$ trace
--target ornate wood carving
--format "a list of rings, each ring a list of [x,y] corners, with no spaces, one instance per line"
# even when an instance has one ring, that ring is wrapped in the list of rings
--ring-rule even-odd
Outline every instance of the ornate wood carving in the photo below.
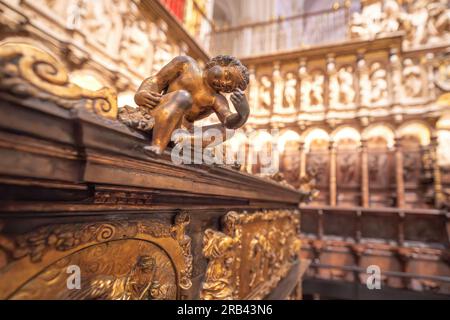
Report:
[[[8,92],[21,97],[32,97],[54,102],[59,106],[68,109],[83,107],[107,118],[115,119],[117,116],[117,100],[115,91],[111,89],[106,88],[96,91],[87,90],[69,82],[68,73],[66,69],[59,61],[49,54],[39,48],[23,43],[19,43],[7,42],[0,45],[0,90]]]
[[[7,262],[0,266],[0,294],[3,299],[125,299],[174,299],[180,296],[180,289],[189,289],[191,285],[192,268],[191,239],[185,234],[185,229],[190,219],[186,212],[181,212],[175,218],[175,223],[171,225],[152,220],[110,220],[106,222],[47,225],[28,233],[11,237],[0,235],[0,252]],[[69,265],[77,265],[81,271],[81,288],[77,290],[69,290],[66,285],[68,275],[66,270]]]
[[[224,231],[220,232],[209,229],[205,231],[203,249],[203,254],[209,261],[207,270],[200,297],[205,300],[212,299],[263,299],[291,269],[293,262],[297,260],[301,243],[298,236],[299,220],[297,211],[281,210],[271,210],[258,212],[251,214],[230,211],[224,218]]]

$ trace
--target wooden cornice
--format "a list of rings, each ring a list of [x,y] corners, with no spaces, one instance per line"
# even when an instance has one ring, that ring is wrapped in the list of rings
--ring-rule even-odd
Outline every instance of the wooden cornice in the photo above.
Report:
[[[36,188],[63,190],[74,190],[89,197],[89,190],[111,193],[124,192],[132,194],[139,193],[149,194],[152,199],[150,204],[142,205],[137,209],[148,210],[153,208],[176,207],[182,208],[195,206],[201,203],[202,206],[237,208],[297,207],[300,202],[305,200],[306,195],[272,181],[264,179],[221,166],[195,165],[177,165],[172,162],[169,150],[159,157],[152,157],[144,152],[143,147],[149,143],[149,137],[130,129],[118,121],[107,119],[83,108],[65,110],[50,102],[44,103],[35,99],[22,99],[0,92],[0,101],[4,115],[0,119],[0,157],[2,161],[0,168],[0,184],[21,186],[32,185]],[[92,199],[85,203],[53,203],[51,209],[42,204],[28,202],[20,204],[2,203],[3,211],[53,211],[68,210],[65,206],[69,206],[70,210],[83,210],[83,205],[93,205]],[[106,203],[90,210],[108,209]]]

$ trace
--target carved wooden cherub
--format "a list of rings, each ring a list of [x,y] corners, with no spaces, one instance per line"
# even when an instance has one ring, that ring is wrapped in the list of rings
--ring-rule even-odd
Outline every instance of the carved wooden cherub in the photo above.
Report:
[[[135,101],[141,111],[150,116],[154,119],[151,145],[144,148],[157,154],[161,154],[169,143],[174,130],[183,127],[193,132],[193,122],[205,118],[214,112],[218,117],[221,123],[201,128],[202,130],[213,128],[218,129],[224,133],[226,129],[236,129],[245,124],[249,115],[249,107],[248,102],[243,92],[249,83],[249,73],[246,67],[242,65],[240,61],[233,57],[224,55],[220,55],[209,61],[204,71],[193,58],[186,56],[179,56],[175,58],[165,66],[155,75],[145,79],[139,88],[135,96]],[[231,113],[226,97],[220,92],[231,93],[230,99],[238,113]]]

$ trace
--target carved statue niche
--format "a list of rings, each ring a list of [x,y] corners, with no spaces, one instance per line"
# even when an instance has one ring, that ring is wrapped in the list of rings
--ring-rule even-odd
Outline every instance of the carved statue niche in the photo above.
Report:
[[[355,92],[353,80],[353,68],[350,66],[341,67],[337,73],[330,76],[330,105],[342,106],[346,106],[351,105],[354,101],[355,96]]]
[[[310,96],[311,106],[316,107],[322,107],[323,105],[323,90],[324,80],[325,78],[323,73],[319,72],[314,72],[312,78],[312,83],[311,87]]]
[[[288,111],[294,111],[295,109],[296,96],[297,88],[296,90],[297,84],[297,80],[295,77],[294,73],[290,72],[286,73],[286,78],[284,86],[284,97],[287,107]]]
[[[381,64],[379,62],[375,62],[371,65],[370,69],[371,93],[371,103],[380,103],[385,102],[388,96],[388,92],[387,79],[386,81],[387,74],[386,70],[382,68]]]
[[[421,96],[423,90],[422,75],[421,69],[417,64],[416,66],[412,60],[408,58],[404,60],[403,76],[404,82],[404,92],[406,97],[415,98]]]
[[[322,71],[316,70],[311,73],[311,75],[306,75],[302,78],[301,85],[301,105],[306,111],[310,107],[317,109],[323,107],[323,97],[324,83],[325,77]]]
[[[260,80],[259,93],[259,102],[257,110],[258,113],[268,113],[270,110],[272,106],[272,97],[271,93],[272,83],[269,77],[265,75],[263,76],[262,76]]]
[[[181,138],[181,141],[199,139],[205,147],[209,144],[209,140],[194,136],[194,122],[205,118],[215,112],[221,123],[202,127],[203,130],[214,129],[220,130],[225,138],[225,129],[237,129],[244,125],[249,115],[249,105],[244,92],[249,82],[249,73],[246,67],[235,57],[221,55],[214,58],[206,64],[206,69],[202,70],[197,61],[187,56],[179,56],[175,58],[154,75],[144,80],[135,95],[135,101],[139,108],[134,110],[130,107],[123,108],[119,113],[119,119],[129,126],[136,128],[142,128],[141,122],[148,123],[146,130],[152,129],[152,140],[151,145],[144,148],[148,151],[158,155],[162,153],[167,146],[174,131],[181,128],[189,130],[190,134]],[[220,92],[231,93],[230,99],[238,113],[231,113],[226,97]]]

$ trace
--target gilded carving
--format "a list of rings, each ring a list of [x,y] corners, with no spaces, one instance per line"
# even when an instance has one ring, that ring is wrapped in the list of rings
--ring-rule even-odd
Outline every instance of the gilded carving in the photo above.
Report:
[[[371,103],[382,103],[386,102],[388,96],[387,73],[385,69],[383,68],[379,62],[375,62],[371,65],[370,70],[371,92]]]
[[[171,139],[174,131],[181,128],[187,129],[190,133],[185,139],[197,139],[194,135],[194,122],[205,118],[215,112],[221,123],[209,126],[206,129],[214,128],[223,132],[227,129],[237,129],[244,125],[249,115],[249,106],[244,91],[247,87],[249,82],[249,73],[246,67],[242,65],[240,61],[230,56],[218,56],[209,61],[204,71],[193,58],[186,56],[178,56],[154,75],[144,80],[135,95],[135,102],[140,108],[135,112],[143,112],[141,119],[150,114],[149,120],[126,120],[125,124],[139,124],[143,121],[146,128],[153,127],[151,145],[145,147],[146,150],[158,155],[164,151]],[[236,109],[236,113],[231,112],[227,99],[222,93],[231,93],[230,99]],[[207,138],[203,142],[207,144],[211,143]]]
[[[64,108],[77,108],[81,105],[91,111],[107,118],[115,119],[117,115],[117,101],[116,94],[112,89],[106,88],[96,91],[87,90],[69,82],[68,73],[64,66],[49,54],[37,48],[27,44],[7,42],[0,45],[0,89],[21,96],[31,96],[51,101]]]
[[[383,0],[363,2],[361,13],[356,12],[352,16],[349,29],[351,37],[373,38],[377,36],[401,30],[406,32],[405,45],[411,47],[421,46],[427,44],[435,44],[450,40],[449,26],[450,24],[450,10],[448,6],[448,0],[432,0],[406,1],[400,5],[398,1],[394,0]]]
[[[339,69],[339,71],[330,75],[329,85],[330,87],[330,106],[339,108],[340,107],[347,107],[353,104],[356,95],[354,87],[353,72],[353,68],[350,66],[344,66]]]
[[[435,72],[434,76],[435,80],[435,83],[441,90],[446,91],[450,91],[450,53],[448,53],[442,57],[438,63]]]
[[[232,267],[235,261],[235,249],[237,244],[237,240],[220,232],[209,229],[206,229],[203,241],[203,255],[210,260],[205,276],[205,279],[201,293],[200,298],[204,300],[233,300],[234,298],[233,294],[235,290],[233,280],[233,272]]]
[[[185,211],[176,215],[174,225],[161,223],[157,221],[111,221],[107,223],[49,225],[26,234],[19,235],[12,238],[2,234],[0,238],[0,249],[8,260],[7,265],[17,264],[14,268],[0,269],[0,275],[3,298],[41,298],[106,299],[175,299],[179,288],[188,290],[191,286],[192,267],[191,240],[186,234],[186,227],[189,222],[189,216]],[[64,267],[75,264],[83,269],[82,289],[67,293],[65,285],[67,277]],[[30,263],[35,266],[37,274],[28,278],[17,265]],[[51,274],[52,284],[46,284]],[[54,261],[56,252],[60,258]],[[15,279],[14,284],[7,279]],[[12,277],[8,272],[16,273]],[[26,270],[32,270],[31,266]],[[41,265],[45,269],[39,269]]]
[[[314,110],[319,109],[323,107],[323,95],[325,78],[324,74],[320,71],[312,71],[311,75],[305,74],[303,75],[301,85],[301,105],[306,111],[309,107],[313,107]]]
[[[297,211],[281,210],[271,210],[252,213],[239,213],[231,211],[224,218],[224,232],[209,230],[205,231],[203,253],[209,261],[201,295],[201,299],[263,299],[278,283],[285,276],[300,253],[301,242],[298,236],[299,220]]]
[[[423,88],[421,68],[418,65],[414,64],[413,60],[408,58],[404,60],[403,76],[404,80],[404,92],[406,97],[415,98],[421,96]]]
[[[135,192],[123,192],[101,191],[96,191],[94,195],[94,203],[101,204],[128,204],[137,205],[152,204],[152,196],[151,194]]]
[[[295,73],[289,72],[286,74],[286,78],[284,86],[284,99],[286,103],[286,107],[288,111],[295,111],[295,107],[297,88],[297,81],[294,74]]]
[[[272,96],[271,92],[272,88],[272,83],[269,77],[265,75],[263,76],[262,76],[260,80],[259,91],[259,102],[257,105],[257,110],[256,108],[257,113],[267,113],[271,110],[272,104]]]

